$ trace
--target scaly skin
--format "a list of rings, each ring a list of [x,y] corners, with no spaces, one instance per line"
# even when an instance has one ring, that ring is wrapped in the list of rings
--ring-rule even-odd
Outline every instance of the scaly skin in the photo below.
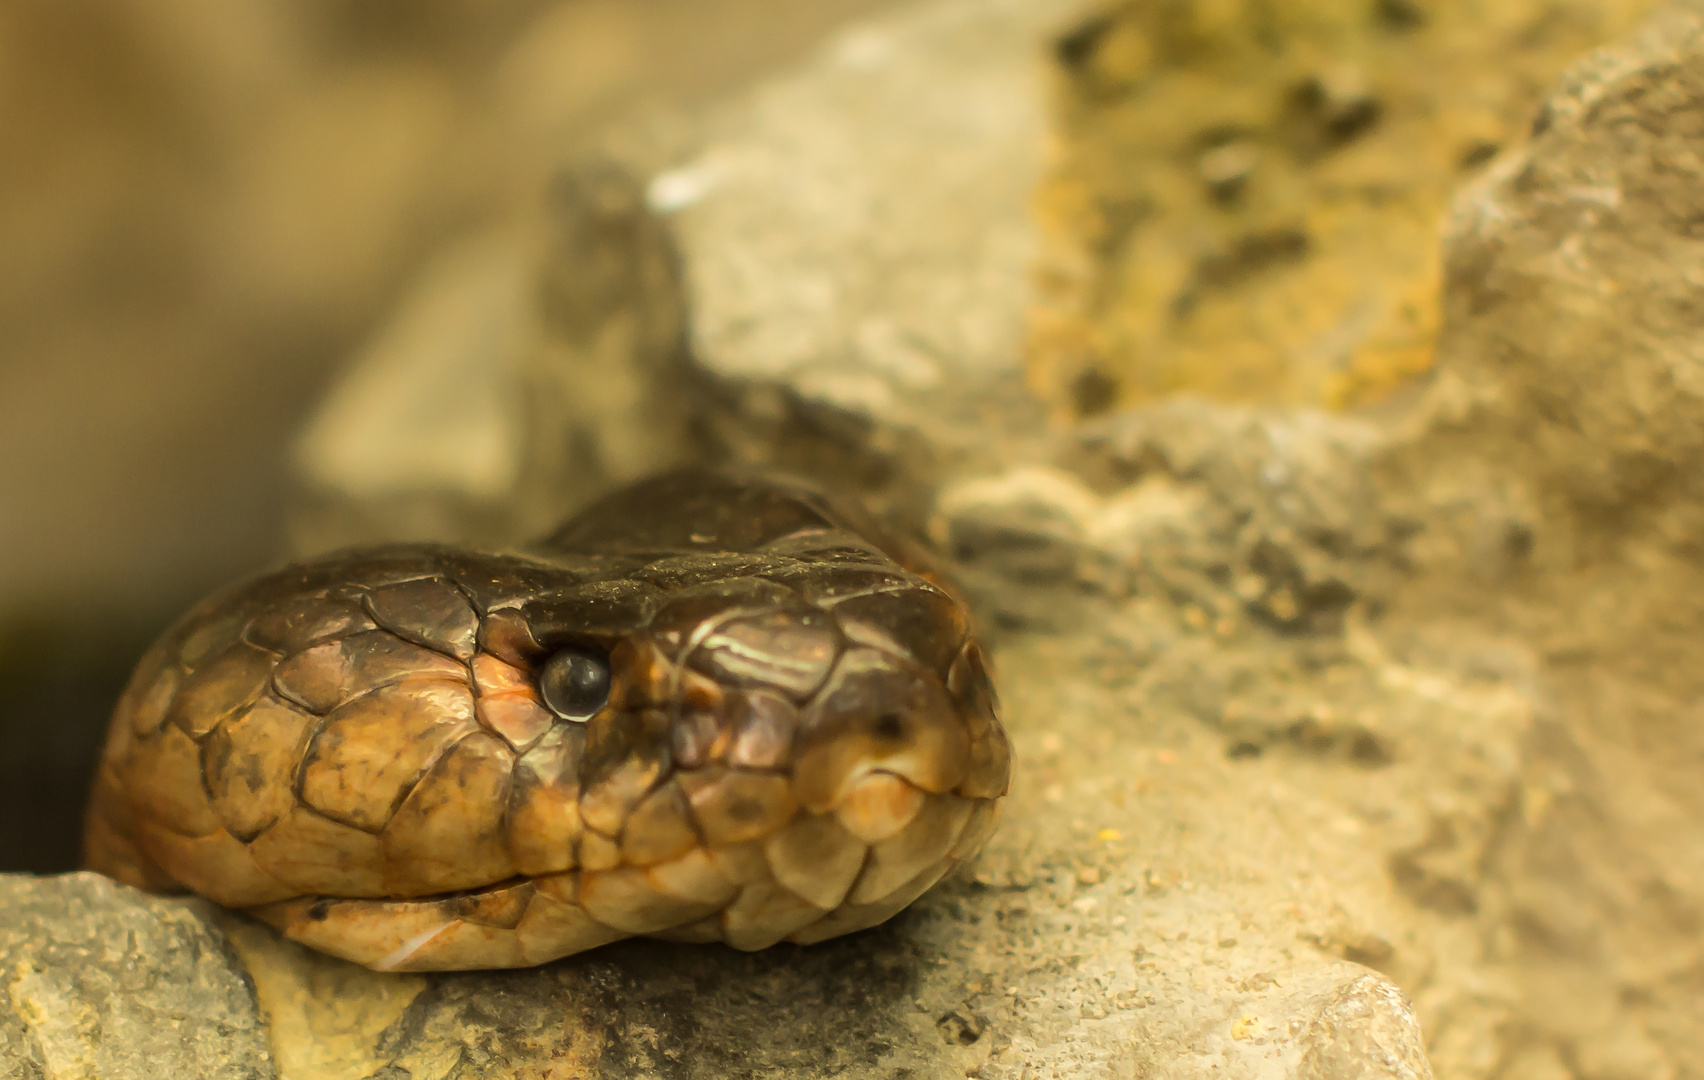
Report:
[[[301,943],[384,971],[527,967],[635,934],[759,949],[784,939],[805,944],[871,926],[896,914],[987,840],[1010,775],[1008,744],[964,605],[923,555],[801,482],[689,469],[639,483],[595,504],[527,552],[498,554],[419,544],[340,552],[251,581],[192,610],[147,653],[116,710],[89,811],[84,852],[89,867],[145,889],[196,892],[259,917]],[[536,680],[541,665],[565,646],[609,657],[609,701],[583,722],[558,717],[542,703]]]

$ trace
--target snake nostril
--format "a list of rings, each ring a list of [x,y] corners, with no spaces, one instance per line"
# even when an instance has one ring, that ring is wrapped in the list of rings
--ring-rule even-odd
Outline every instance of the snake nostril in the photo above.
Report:
[[[879,740],[890,742],[900,742],[906,737],[907,727],[904,716],[898,713],[890,712],[878,716],[872,724],[870,729],[872,736]]]

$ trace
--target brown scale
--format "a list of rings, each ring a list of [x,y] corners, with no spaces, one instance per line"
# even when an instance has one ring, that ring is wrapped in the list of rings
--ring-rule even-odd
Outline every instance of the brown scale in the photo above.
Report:
[[[1010,752],[980,648],[959,594],[918,549],[801,482],[742,474],[686,469],[634,485],[585,510],[528,552],[486,553],[426,544],[338,552],[249,582],[198,605],[148,652],[117,707],[89,810],[84,852],[88,866],[143,889],[196,892],[258,916],[300,943],[385,971],[530,966],[636,934],[755,950],[785,940],[807,944],[887,920],[982,847],[1010,778]]]

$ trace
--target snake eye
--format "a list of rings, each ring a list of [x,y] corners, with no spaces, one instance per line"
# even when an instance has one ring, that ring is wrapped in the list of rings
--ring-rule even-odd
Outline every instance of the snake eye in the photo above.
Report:
[[[567,648],[558,652],[547,661],[540,672],[538,683],[543,702],[555,715],[570,721],[585,722],[605,704],[610,693],[611,675],[606,658],[595,652],[579,648]]]

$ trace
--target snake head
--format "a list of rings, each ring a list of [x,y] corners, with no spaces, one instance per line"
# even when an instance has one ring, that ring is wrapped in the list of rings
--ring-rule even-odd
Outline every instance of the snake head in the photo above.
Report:
[[[636,933],[759,948],[783,939],[807,943],[876,924],[900,910],[987,840],[1010,775],[1010,755],[980,648],[951,586],[870,524],[793,484],[685,470],[625,489],[528,552],[501,554],[419,543],[334,553],[248,582],[195,608],[149,652],[116,711],[90,812],[89,862],[138,886],[192,889],[268,920],[299,941],[384,969],[530,965]]]
[[[989,800],[1003,794],[1009,781],[1009,755],[980,648],[970,635],[961,604],[924,579],[887,566],[873,576],[869,563],[814,563],[810,573],[743,574],[699,557],[690,560],[695,573],[737,573],[685,585],[668,577],[685,569],[650,563],[647,580],[604,581],[539,597],[487,621],[486,644],[537,674],[591,655],[607,665],[607,696],[572,735],[581,819],[593,850],[612,850],[623,858],[677,854],[695,843],[723,845],[761,838],[782,828],[800,813],[832,816],[856,836],[873,843],[902,831],[932,794]],[[796,554],[802,545],[795,539],[780,546]],[[760,555],[751,570],[770,569]]]

